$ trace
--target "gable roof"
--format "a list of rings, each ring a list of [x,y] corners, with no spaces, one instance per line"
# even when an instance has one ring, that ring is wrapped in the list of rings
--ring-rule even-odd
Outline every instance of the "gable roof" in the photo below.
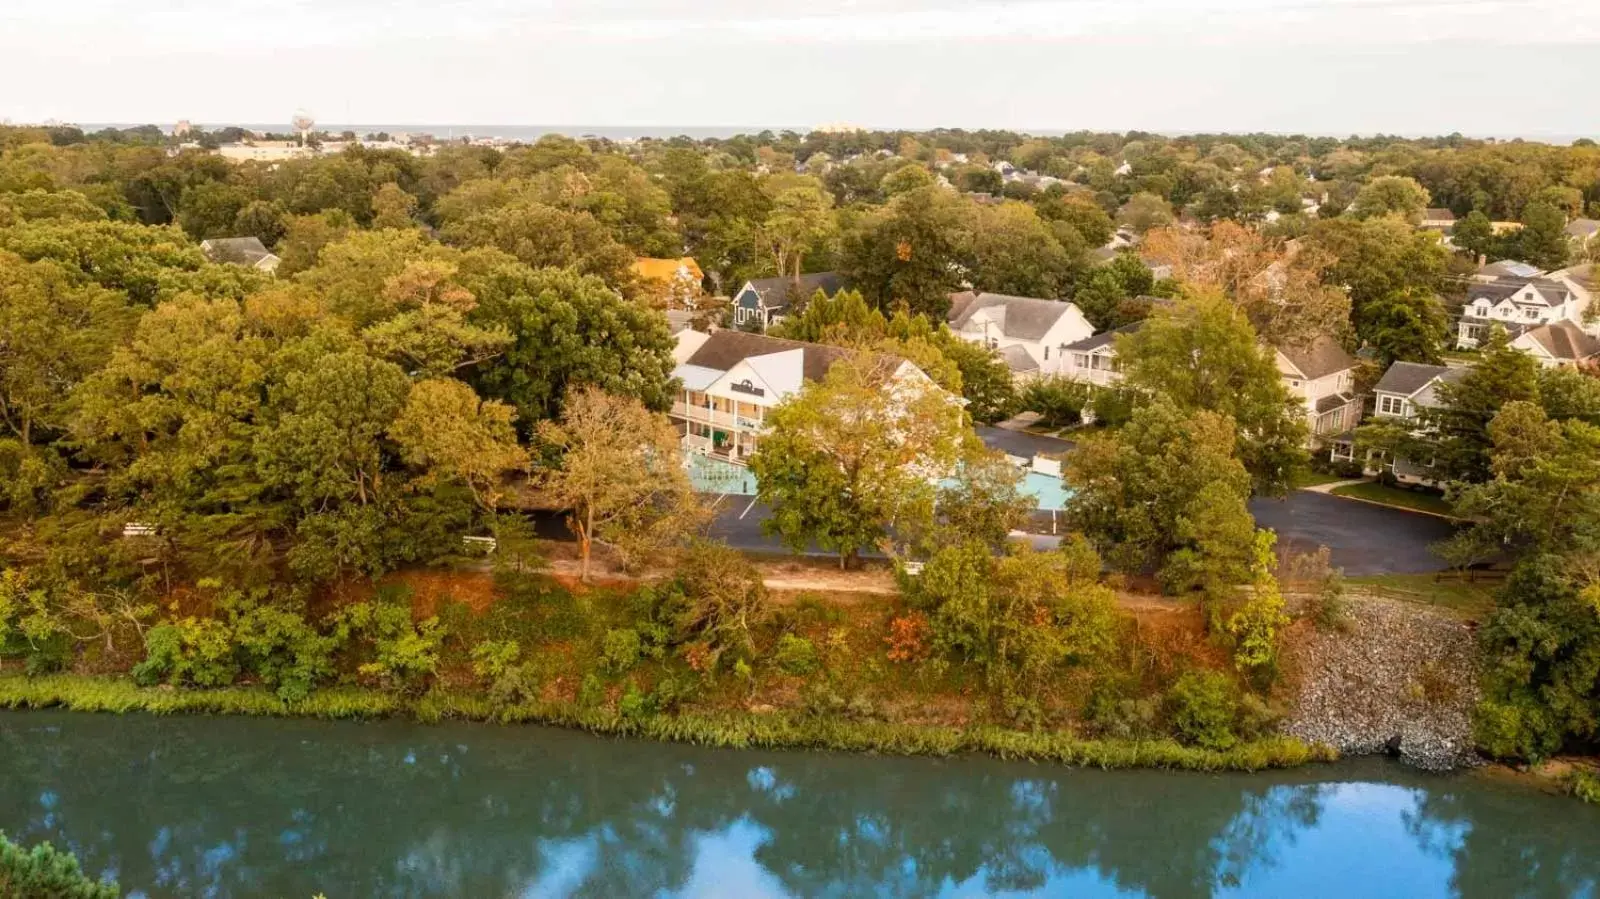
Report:
[[[712,333],[682,364],[725,372],[748,358],[796,350],[803,351],[801,371],[805,380],[821,382],[831,367],[840,360],[860,355],[857,351],[839,347],[795,341],[728,329]],[[885,354],[876,354],[872,357],[886,365],[897,365],[901,360]]]
[[[1565,361],[1580,361],[1600,354],[1600,340],[1586,333],[1575,323],[1568,319],[1528,330],[1523,336],[1537,343],[1554,358]]]
[[[1113,344],[1115,337],[1119,334],[1132,334],[1141,328],[1145,321],[1141,320],[1111,330],[1105,331],[1066,345],[1063,349],[1067,351],[1088,352]]]
[[[1069,301],[1033,298],[965,291],[950,295],[951,312],[948,320],[952,327],[960,331],[978,311],[998,307],[1004,310],[1002,333],[1008,337],[1024,340],[1040,340],[1064,316],[1078,308]]]
[[[1508,278],[1529,279],[1537,276],[1542,273],[1540,269],[1525,262],[1507,259],[1488,264],[1479,269],[1478,276],[1491,276],[1497,278]]]
[[[1531,286],[1545,305],[1551,307],[1559,307],[1569,301],[1572,293],[1566,284],[1549,278],[1536,277],[1524,278],[1512,278],[1508,277],[1489,282],[1479,282],[1469,286],[1467,292],[1467,301],[1469,305],[1480,299],[1485,299],[1494,304]]]
[[[1585,218],[1576,218],[1566,226],[1565,233],[1572,237],[1587,239],[1600,232],[1600,220]]]
[[[208,259],[214,262],[254,266],[262,260],[274,256],[265,247],[259,238],[258,237],[216,238],[204,241],[201,246]]]
[[[1011,344],[1001,349],[998,353],[1013,373],[1024,373],[1039,370],[1039,365],[1027,351],[1020,344]]]
[[[1335,338],[1327,335],[1319,335],[1309,345],[1277,347],[1277,351],[1282,355],[1308,380],[1313,380],[1355,367],[1356,361]]]
[[[1428,222],[1436,221],[1443,222],[1455,222],[1455,215],[1449,208],[1429,208],[1424,210],[1422,216],[1422,220]]]
[[[780,310],[797,301],[803,302],[820,290],[830,298],[848,287],[848,281],[842,274],[835,272],[822,272],[802,275],[798,278],[782,277],[755,279],[747,282],[746,288],[754,289],[763,304],[770,310]]]
[[[1453,380],[1462,376],[1468,369],[1464,367],[1452,368],[1448,366],[1396,361],[1389,368],[1374,387],[1374,391],[1396,394],[1409,397],[1421,391],[1436,379]]]
[[[633,264],[632,269],[641,279],[671,282],[677,278],[680,268],[687,269],[688,276],[697,281],[702,280],[704,276],[696,261],[691,257],[676,259],[638,257]]]

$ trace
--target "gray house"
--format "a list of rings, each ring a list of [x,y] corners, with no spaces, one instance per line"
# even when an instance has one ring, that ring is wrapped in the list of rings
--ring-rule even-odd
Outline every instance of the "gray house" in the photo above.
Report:
[[[210,262],[240,265],[271,274],[275,272],[280,262],[280,258],[271,253],[257,237],[242,237],[240,238],[217,238],[206,240],[201,243],[201,251]]]
[[[762,331],[801,306],[819,291],[830,298],[848,287],[846,279],[837,272],[823,272],[791,277],[764,278],[748,281],[735,296],[733,302],[734,326],[741,328]]]
[[[1469,371],[1469,367],[1453,367],[1398,361],[1393,363],[1374,387],[1375,419],[1411,426],[1412,434],[1425,429],[1420,417],[1425,410],[1438,407],[1442,402],[1438,392],[1441,384],[1457,381]],[[1363,466],[1370,475],[1385,471],[1392,472],[1399,480],[1416,483],[1430,483],[1434,480],[1430,466],[1402,458],[1381,458],[1370,452]],[[1354,440],[1347,434],[1332,441],[1331,459],[1335,461],[1355,461]]]

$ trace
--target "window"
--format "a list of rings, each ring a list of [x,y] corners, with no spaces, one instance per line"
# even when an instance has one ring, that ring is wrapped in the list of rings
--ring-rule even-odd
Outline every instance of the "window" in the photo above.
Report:
[[[1378,410],[1381,414],[1402,417],[1406,416],[1406,400],[1400,397],[1388,395],[1380,395],[1378,402]]]
[[[1090,367],[1088,354],[1084,353],[1073,353],[1073,363],[1076,368],[1087,369]]]
[[[1050,358],[1050,348],[1046,345],[1043,349],[1043,360],[1047,362]]]
[[[1530,308],[1525,311],[1525,317],[1529,320],[1535,320],[1538,316],[1538,312],[1536,309]]]

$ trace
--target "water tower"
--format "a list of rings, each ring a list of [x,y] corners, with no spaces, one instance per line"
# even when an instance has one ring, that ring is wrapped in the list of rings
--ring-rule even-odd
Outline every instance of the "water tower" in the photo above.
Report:
[[[315,120],[311,113],[303,109],[296,111],[291,121],[292,125],[299,135],[301,145],[305,146],[309,134],[315,125]]]

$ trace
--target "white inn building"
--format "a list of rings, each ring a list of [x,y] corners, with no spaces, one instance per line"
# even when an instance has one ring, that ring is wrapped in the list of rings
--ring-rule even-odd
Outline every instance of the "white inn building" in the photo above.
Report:
[[[769,411],[811,381],[821,382],[835,363],[857,354],[855,350],[781,339],[734,330],[721,330],[708,334],[687,329],[678,333],[673,376],[682,384],[668,416],[679,426],[686,449],[743,464],[757,449]],[[912,363],[894,357],[881,356],[890,373],[884,383],[935,386],[933,381]]]

